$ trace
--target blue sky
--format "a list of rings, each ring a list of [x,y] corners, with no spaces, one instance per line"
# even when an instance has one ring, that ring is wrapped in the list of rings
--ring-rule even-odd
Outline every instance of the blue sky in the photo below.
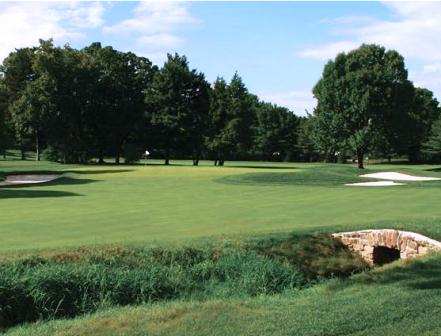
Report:
[[[53,37],[58,45],[66,43],[79,48],[96,41],[123,50],[130,50],[149,58],[155,63],[161,65],[167,52],[178,52],[187,56],[191,66],[205,73],[208,80],[213,81],[219,75],[229,80],[236,70],[241,75],[250,91],[265,100],[289,107],[297,114],[305,114],[305,110],[312,111],[315,102],[310,91],[318,79],[326,61],[340,51],[348,51],[364,43],[378,43],[397,50],[405,56],[410,78],[418,85],[427,87],[435,92],[437,98],[441,97],[441,3],[399,2],[370,2],[150,2],[31,2],[12,3],[4,2],[0,4],[0,58],[5,57],[13,48],[35,45],[39,38]]]

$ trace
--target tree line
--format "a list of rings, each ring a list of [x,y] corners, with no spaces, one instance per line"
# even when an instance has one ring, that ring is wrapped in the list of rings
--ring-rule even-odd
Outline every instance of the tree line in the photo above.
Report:
[[[17,49],[5,59],[0,69],[0,145],[3,150],[13,147],[23,150],[34,149],[38,161],[42,153],[47,159],[67,163],[85,163],[95,160],[103,164],[105,157],[114,157],[117,164],[123,156],[128,161],[137,161],[146,148],[155,157],[162,157],[168,165],[170,158],[191,158],[196,166],[201,158],[213,159],[215,163],[221,165],[228,159],[280,159],[299,158],[297,146],[297,133],[302,120],[287,109],[260,101],[256,96],[250,93],[237,72],[228,83],[220,77],[211,85],[202,73],[190,68],[185,56],[169,54],[163,67],[159,68],[146,58],[95,43],[80,50],[68,46],[56,47],[51,40],[41,41],[38,47]]]
[[[163,66],[159,68],[146,58],[96,43],[79,50],[69,46],[57,47],[49,40],[41,40],[37,47],[16,49],[3,62],[0,68],[0,149],[17,148],[24,154],[25,150],[34,149],[38,161],[43,154],[49,160],[67,163],[104,162],[106,157],[113,157],[117,164],[123,157],[127,163],[137,161],[146,149],[156,158],[163,158],[167,165],[172,158],[188,158],[197,166],[200,159],[212,159],[216,165],[223,165],[226,160],[244,159],[256,160],[315,161],[321,160],[345,162],[352,157],[362,169],[365,156],[387,158],[406,156],[413,162],[441,159],[441,114],[439,104],[430,90],[416,87],[408,79],[403,57],[398,52],[375,45],[364,45],[348,53],[342,53],[325,65],[322,76],[312,91],[318,102],[314,113],[305,117],[299,117],[286,108],[261,101],[249,91],[236,72],[229,82],[220,77],[210,84],[202,73],[191,68],[185,56],[169,54]]]

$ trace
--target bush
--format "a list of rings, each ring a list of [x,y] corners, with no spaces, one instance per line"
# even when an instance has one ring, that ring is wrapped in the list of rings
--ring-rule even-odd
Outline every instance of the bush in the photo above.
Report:
[[[142,151],[137,145],[131,144],[125,144],[123,150],[123,156],[125,160],[125,163],[133,163],[138,162],[141,160],[143,152]]]
[[[58,150],[51,146],[49,146],[43,150],[41,156],[43,159],[48,161],[55,162],[61,162],[62,156],[62,152],[61,154]]]

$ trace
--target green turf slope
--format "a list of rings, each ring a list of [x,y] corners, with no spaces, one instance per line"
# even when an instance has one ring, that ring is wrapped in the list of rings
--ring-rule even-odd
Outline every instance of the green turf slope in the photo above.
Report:
[[[280,232],[297,232],[332,231],[374,227],[397,227],[411,229],[441,238],[439,195],[441,190],[441,182],[410,183],[406,186],[373,188],[347,187],[342,184],[360,180],[358,170],[348,165],[231,163],[225,167],[176,165],[168,167],[154,164],[146,166],[65,166],[56,164],[13,161],[0,161],[0,169],[3,173],[36,171],[49,172],[65,171],[64,177],[44,185],[0,188],[0,236],[2,240],[0,251],[91,245],[120,242],[129,243],[171,243],[203,237],[265,234]],[[441,172],[434,166],[371,166],[363,172],[391,170],[426,176],[441,176]]]

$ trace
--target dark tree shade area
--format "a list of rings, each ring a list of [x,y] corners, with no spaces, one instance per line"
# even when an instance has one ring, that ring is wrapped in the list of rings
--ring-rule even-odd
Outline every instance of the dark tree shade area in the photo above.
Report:
[[[324,160],[345,162],[352,158],[362,168],[366,155],[379,158],[406,157],[411,161],[440,160],[440,107],[432,92],[423,88],[415,88],[408,79],[403,57],[395,51],[374,45],[364,45],[348,53],[342,53],[325,65],[322,77],[312,90],[318,102],[314,114],[300,118],[286,108],[263,102],[249,91],[237,72],[229,82],[220,77],[211,85],[205,78],[204,74],[190,67],[186,56],[169,54],[161,69],[154,65],[149,59],[94,43],[80,51],[69,46],[55,47],[51,40],[41,40],[37,47],[17,49],[9,54],[0,67],[0,152],[3,156],[9,147],[21,150],[23,158],[26,150],[33,150],[37,161],[43,155],[45,159],[66,163],[104,163],[110,156],[118,164],[122,158],[127,162],[137,161],[147,149],[153,158],[163,158],[168,165],[171,159],[191,159],[196,166],[200,159],[210,159],[220,166],[227,160],[247,159],[251,160],[312,161]]]

